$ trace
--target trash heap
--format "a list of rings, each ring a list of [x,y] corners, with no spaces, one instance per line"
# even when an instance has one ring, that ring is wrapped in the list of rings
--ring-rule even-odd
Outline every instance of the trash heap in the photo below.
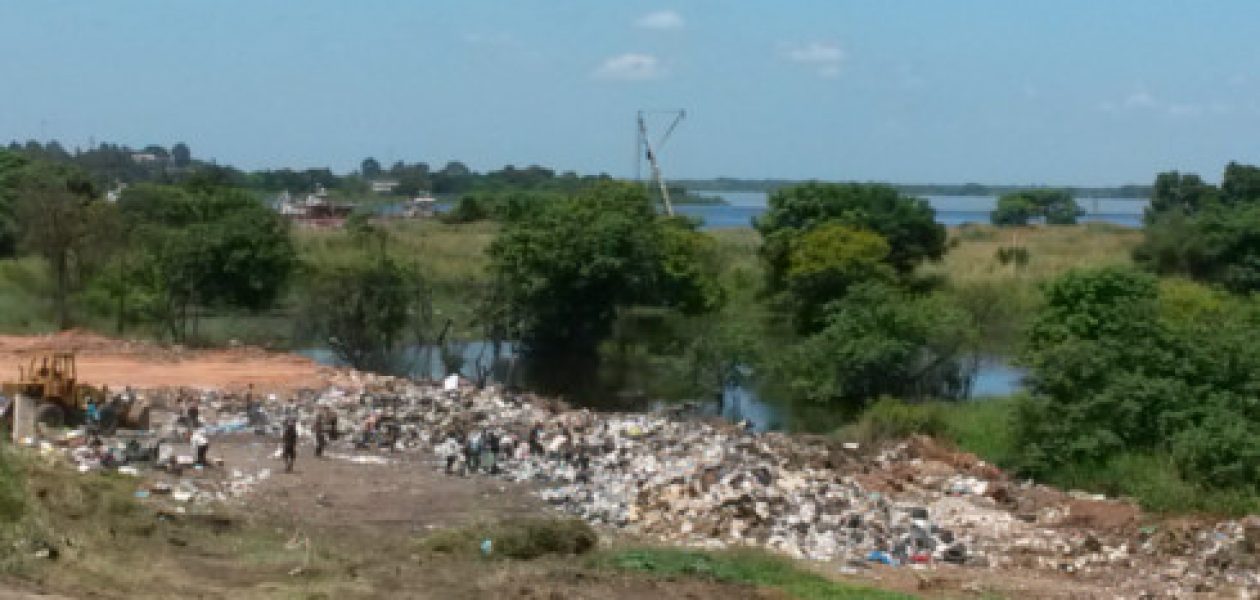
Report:
[[[365,448],[384,416],[396,424],[387,446],[394,452],[433,452],[452,474],[469,470],[468,439],[491,434],[501,445],[492,460],[478,460],[482,471],[514,481],[535,483],[542,499],[590,522],[674,542],[707,547],[762,546],[800,558],[838,562],[844,570],[863,569],[874,563],[927,569],[934,565],[1036,569],[1107,582],[1125,594],[1181,596],[1192,591],[1243,590],[1260,593],[1260,518],[1196,526],[1183,531],[1140,526],[1137,509],[1127,503],[1010,480],[1003,472],[969,455],[943,450],[926,439],[914,439],[878,452],[824,438],[754,433],[730,424],[679,419],[662,414],[594,413],[531,397],[508,395],[497,389],[475,390],[351,373],[328,389],[310,394],[304,403],[266,406],[273,423],[282,414],[296,415],[309,437],[315,406],[333,407],[347,436],[337,444]],[[1091,522],[1095,512],[1124,518],[1101,525]]]

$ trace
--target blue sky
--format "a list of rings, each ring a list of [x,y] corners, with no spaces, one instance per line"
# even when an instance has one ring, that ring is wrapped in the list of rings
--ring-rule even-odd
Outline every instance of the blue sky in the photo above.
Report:
[[[430,1],[232,0],[174,2],[166,0],[7,0],[0,7],[0,139],[57,138],[72,147],[96,139],[132,144],[188,142],[196,155],[248,168],[328,166],[351,170],[364,156],[441,164],[454,157],[478,169],[533,164],[629,177],[635,164],[633,117],[638,108],[686,107],[688,116],[662,153],[667,177],[740,176],[930,182],[1089,184],[1147,183],[1162,169],[1190,170],[1216,181],[1226,160],[1260,163],[1260,3],[1249,0],[842,1],[746,2],[707,0],[597,2],[590,0]]]

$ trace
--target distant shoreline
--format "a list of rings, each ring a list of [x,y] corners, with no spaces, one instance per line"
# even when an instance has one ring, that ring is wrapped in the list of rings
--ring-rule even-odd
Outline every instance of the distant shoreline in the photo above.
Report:
[[[1077,198],[1099,198],[1141,200],[1149,200],[1152,188],[1148,185],[1129,185],[1096,187],[1088,186],[1016,185],[988,185],[968,183],[964,184],[888,184],[902,192],[916,196],[999,196],[1009,193],[1037,189],[1065,189]],[[769,193],[784,187],[820,180],[756,179],[718,178],[714,179],[679,179],[670,182],[686,189],[706,192],[756,192]],[[841,183],[859,183],[855,182],[836,182]]]

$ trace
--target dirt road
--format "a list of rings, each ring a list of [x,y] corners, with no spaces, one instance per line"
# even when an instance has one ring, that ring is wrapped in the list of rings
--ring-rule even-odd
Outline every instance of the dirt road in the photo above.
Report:
[[[333,371],[298,355],[267,352],[256,348],[244,348],[221,350],[192,350],[159,346],[149,342],[116,340],[85,332],[72,331],[48,336],[0,336],[0,380],[16,379],[19,365],[25,365],[31,356],[50,351],[73,351],[78,353],[77,362],[80,380],[90,384],[117,387],[129,385],[142,388],[189,387],[242,388],[252,383],[263,391],[320,386]]]

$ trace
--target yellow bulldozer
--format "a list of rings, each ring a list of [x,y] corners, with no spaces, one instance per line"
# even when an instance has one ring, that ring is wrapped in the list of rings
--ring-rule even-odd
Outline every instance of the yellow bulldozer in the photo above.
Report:
[[[78,382],[75,355],[71,352],[52,352],[32,356],[27,365],[19,366],[18,381],[0,383],[0,393],[9,398],[15,398],[20,395],[36,401],[35,423],[47,428],[84,424],[88,402],[95,402],[99,412],[98,429],[104,433],[111,433],[120,427],[130,429],[149,429],[149,407],[147,402],[125,395],[110,396],[108,387],[96,387]]]

